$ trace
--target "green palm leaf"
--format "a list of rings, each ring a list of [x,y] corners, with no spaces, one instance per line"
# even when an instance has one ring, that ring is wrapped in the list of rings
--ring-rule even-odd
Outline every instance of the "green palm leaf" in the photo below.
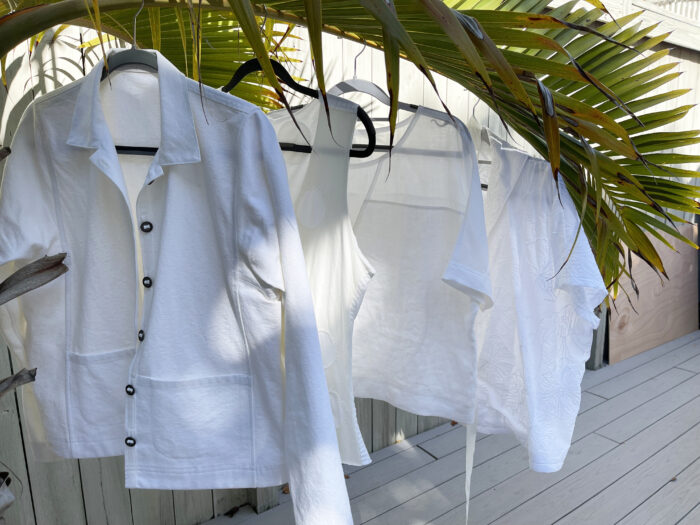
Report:
[[[511,129],[524,137],[551,165],[579,206],[583,229],[592,246],[606,283],[615,290],[620,276],[632,274],[627,255],[631,250],[663,275],[663,260],[650,241],[648,236],[679,235],[672,220],[681,220],[672,213],[697,211],[698,190],[674,179],[700,176],[682,165],[700,161],[700,155],[677,151],[700,143],[697,131],[666,131],[661,127],[684,118],[692,106],[668,108],[667,103],[688,93],[684,88],[649,94],[679,77],[672,64],[656,65],[668,52],[656,49],[668,35],[654,35],[655,26],[641,26],[637,12],[606,22],[605,7],[599,0],[588,1],[594,8],[577,8],[574,0],[551,9],[549,0],[432,0],[397,0],[390,6],[383,0],[306,0],[269,0],[264,8],[247,0],[215,1],[201,3],[201,81],[214,86],[225,83],[243,57],[258,56],[265,67],[266,81],[273,91],[252,82],[242,85],[236,94],[270,106],[285,100],[281,88],[265,63],[272,46],[266,45],[254,16],[308,26],[317,80],[323,89],[323,58],[320,46],[321,31],[387,50],[386,63],[392,102],[390,113],[393,129],[399,82],[398,57],[412,61],[435,87],[433,73],[439,73],[463,85],[493,109]],[[16,13],[0,6],[0,57],[15,45],[53,25],[86,16],[85,0],[66,0],[37,6],[35,0],[25,0]],[[184,41],[196,38],[185,34],[187,11],[167,0],[150,0],[145,7],[160,11],[140,21],[138,32],[147,47],[160,45],[162,52],[186,73],[197,55],[189,53]],[[101,0],[99,7],[105,31],[124,36],[137,0]]]

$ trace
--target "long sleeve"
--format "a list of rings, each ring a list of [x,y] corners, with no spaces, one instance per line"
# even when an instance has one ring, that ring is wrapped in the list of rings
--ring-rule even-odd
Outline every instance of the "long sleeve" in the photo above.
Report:
[[[250,226],[243,233],[248,261],[259,280],[281,293],[283,309],[282,355],[284,366],[284,449],[297,525],[350,525],[352,520],[322,361],[313,307],[297,224],[289,191],[284,161],[272,126],[259,110],[249,116],[243,129],[249,186],[242,190],[250,193],[245,200],[254,202]]]
[[[559,182],[559,196],[561,202],[554,202],[549,220],[552,256],[558,272],[555,278],[556,287],[567,292],[578,316],[586,322],[591,329],[596,329],[599,323],[598,317],[593,313],[595,308],[600,305],[607,295],[607,291],[584,231],[582,228],[578,236],[580,219],[575,205],[564,183]]]
[[[0,282],[17,270],[32,261],[45,255],[51,255],[60,252],[58,229],[56,225],[55,212],[51,184],[41,166],[39,160],[41,154],[39,146],[36,142],[35,105],[33,104],[25,110],[11,145],[12,152],[5,161],[2,183],[0,187]],[[0,306],[0,331],[15,354],[26,362],[23,342],[25,327],[19,298]]]
[[[537,218],[542,225],[550,252],[545,254],[550,260],[549,271],[538,277],[541,283],[551,279],[551,292],[533,305],[529,297],[522,297],[521,309],[539,310],[538,320],[546,318],[551,329],[541,329],[530,334],[531,341],[528,356],[524,359],[528,398],[527,413],[530,420],[529,448],[531,469],[538,472],[555,472],[561,469],[570,446],[581,399],[581,384],[590,350],[594,331],[599,321],[593,310],[606,298],[607,292],[587,239],[582,229],[574,246],[580,220],[576,208],[564,183],[560,179],[558,195],[548,164],[539,162],[540,169],[536,174],[544,182],[541,201],[534,207],[540,214]],[[520,322],[521,328],[528,320],[524,314]]]

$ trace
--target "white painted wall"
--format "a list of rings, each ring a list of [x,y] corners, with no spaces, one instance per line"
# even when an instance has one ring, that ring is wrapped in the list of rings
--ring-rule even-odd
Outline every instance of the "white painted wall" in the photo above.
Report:
[[[8,146],[23,111],[34,98],[77,79],[89,72],[102,55],[98,49],[82,53],[79,47],[81,35],[84,41],[89,41],[97,36],[96,32],[83,28],[72,26],[55,36],[56,28],[49,29],[33,50],[29,53],[30,42],[26,41],[8,53],[6,61],[7,90],[0,86],[0,144]],[[107,42],[106,47],[115,46],[115,42]]]

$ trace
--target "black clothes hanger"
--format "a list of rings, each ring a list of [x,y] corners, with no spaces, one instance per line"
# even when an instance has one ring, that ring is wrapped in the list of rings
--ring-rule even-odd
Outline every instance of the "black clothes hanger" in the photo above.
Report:
[[[135,66],[144,67],[158,72],[157,55],[151,51],[143,50],[138,48],[136,42],[136,21],[139,14],[144,6],[144,0],[142,0],[141,6],[134,16],[133,23],[132,47],[127,50],[111,54],[107,59],[106,65],[102,68],[101,81],[108,77],[109,73],[121,67]],[[158,148],[152,147],[115,145],[117,153],[136,155],[147,155],[152,156],[157,153]]]
[[[358,107],[357,112],[358,119],[362,122],[366,130],[368,138],[368,144],[364,146],[364,149],[350,149],[349,157],[360,158],[365,158],[370,156],[374,152],[376,144],[376,132],[373,124],[369,116],[362,108]],[[317,90],[302,85],[295,81],[290,74],[278,61],[271,59],[270,61],[276,75],[281,82],[298,92],[317,99],[319,95]],[[262,70],[259,60],[256,58],[247,61],[238,68],[231,79],[225,86],[220,89],[224,92],[229,92],[246,76],[254,72]],[[282,150],[309,153],[313,150],[310,145],[301,145],[289,143],[279,143]]]
[[[344,94],[356,92],[369,95],[385,105],[390,107],[390,98],[388,94],[376,84],[369,81],[354,77],[353,79],[345,80],[340,82],[331,88],[328,93],[332,95],[340,96]],[[399,102],[398,106],[399,110],[408,111],[413,113],[417,112],[419,106],[414,104],[410,104]],[[393,147],[389,145],[376,145],[374,150],[390,151]],[[389,121],[388,117],[381,117],[372,119],[374,121]]]
[[[389,95],[380,87],[375,83],[357,78],[357,61],[367,47],[366,42],[363,42],[363,47],[354,59],[353,78],[346,80],[340,82],[327,91],[329,94],[339,96],[345,94],[354,92],[368,94],[386,106],[391,106],[391,101]],[[399,102],[398,105],[399,110],[415,113],[420,107],[416,105]],[[376,145],[374,150],[391,151],[393,147],[389,145]],[[378,117],[371,119],[374,121],[389,121],[389,117]]]
[[[318,98],[318,94],[316,90],[302,85],[295,81],[287,70],[276,60],[270,59],[274,72],[280,81],[296,91],[314,98]],[[221,90],[225,92],[230,92],[242,79],[248,75],[262,70],[259,60],[257,58],[246,61],[238,68],[231,79]]]
[[[103,81],[108,75],[108,68],[110,73],[119,68],[127,66],[144,66],[158,72],[157,57],[153,52],[133,47],[130,49],[113,54],[108,57],[107,62],[108,67],[103,67],[101,78]]]

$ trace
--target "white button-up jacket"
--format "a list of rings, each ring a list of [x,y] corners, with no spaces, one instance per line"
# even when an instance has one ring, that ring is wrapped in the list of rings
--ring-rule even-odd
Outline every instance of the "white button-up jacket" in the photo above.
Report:
[[[275,133],[262,112],[249,103],[189,80],[158,53],[158,75],[133,69],[118,70],[101,82],[102,60],[88,76],[36,100],[23,115],[6,164],[0,198],[0,278],[41,255],[67,252],[68,274],[0,308],[1,333],[24,365],[38,368],[36,382],[26,394],[24,408],[35,450],[69,458],[125,455],[126,487],[184,489],[270,486],[290,481],[298,524],[347,524],[352,523],[326,385],[305,267],[283,161]],[[114,144],[159,147],[156,157],[118,155]]]

